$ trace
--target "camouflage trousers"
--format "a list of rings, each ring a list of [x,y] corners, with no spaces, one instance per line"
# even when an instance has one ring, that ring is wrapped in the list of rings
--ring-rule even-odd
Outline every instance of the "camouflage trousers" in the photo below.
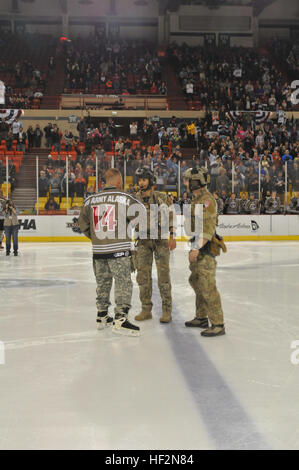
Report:
[[[168,240],[139,240],[137,246],[136,260],[137,266],[137,275],[136,279],[139,286],[140,299],[142,306],[142,311],[146,313],[151,313],[153,304],[152,301],[152,270],[153,258],[155,258],[158,278],[158,285],[162,301],[162,313],[171,313],[172,308],[171,285],[169,263],[170,253],[168,245]]]
[[[212,325],[224,324],[223,314],[220,295],[216,286],[216,259],[208,255],[203,256],[199,253],[198,261],[190,263],[190,268],[191,274],[189,278],[189,282],[195,292],[196,298],[196,318],[209,318]]]
[[[131,307],[131,302],[133,285],[131,278],[131,257],[120,257],[122,258],[100,259],[93,259],[93,266],[94,272],[97,284],[96,294],[97,292],[96,302],[97,308],[99,312],[107,311],[110,304],[110,296],[113,280],[114,278],[115,284],[114,290],[115,298],[115,308],[114,310],[115,314],[119,313],[123,313],[123,309],[127,309]]]

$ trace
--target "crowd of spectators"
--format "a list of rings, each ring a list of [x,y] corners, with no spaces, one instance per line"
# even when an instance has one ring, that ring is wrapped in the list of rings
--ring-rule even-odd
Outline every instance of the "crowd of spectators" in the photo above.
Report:
[[[168,48],[166,58],[159,56],[157,47],[153,44],[140,40],[127,40],[116,37],[105,39],[99,35],[95,34],[86,37],[79,36],[71,41],[66,41],[62,48],[64,60],[64,83],[62,87],[65,93],[107,94],[114,95],[146,93],[156,95],[168,95],[168,84],[163,75],[163,63],[166,59],[171,63],[188,101],[196,102],[201,110],[213,109],[248,110],[265,109],[274,111],[278,109],[285,110],[295,109],[291,99],[291,76],[287,71],[298,71],[298,45],[280,40],[270,41],[264,49],[240,48],[217,48],[171,44]],[[6,107],[19,109],[37,108],[45,93],[47,78],[53,79],[56,67],[56,59],[53,55],[54,48],[53,43],[47,50],[46,56],[41,56],[42,66],[38,61],[28,60],[25,55],[12,64],[10,59],[0,59],[0,77],[6,84],[7,102]],[[29,41],[38,47],[40,41],[33,36]],[[46,39],[42,39],[41,44],[45,43]],[[283,55],[285,61],[280,60]]]
[[[95,175],[95,160],[98,159],[98,175],[99,187],[104,183],[103,176],[105,171],[111,164],[112,154],[114,158],[114,165],[129,177],[132,191],[136,188],[136,170],[141,166],[146,165],[153,168],[156,178],[156,189],[176,193],[179,185],[181,195],[185,189],[183,175],[188,167],[196,165],[205,165],[209,168],[211,179],[210,190],[224,200],[228,199],[233,191],[239,199],[244,192],[248,199],[252,193],[255,199],[259,198],[259,188],[262,201],[271,195],[274,190],[283,205],[285,201],[285,171],[287,166],[287,187],[294,192],[299,191],[299,139],[297,122],[285,121],[280,123],[270,120],[262,124],[247,123],[245,116],[235,123],[227,119],[214,126],[211,116],[190,122],[174,118],[153,122],[146,120],[139,122],[133,120],[123,137],[116,137],[117,128],[113,119],[104,122],[92,123],[90,117],[78,121],[76,137],[68,129],[62,135],[56,125],[48,124],[49,131],[60,136],[56,145],[51,133],[48,137],[46,127],[44,131],[49,147],[54,146],[58,152],[62,141],[76,152],[76,158],[70,160],[69,177],[69,194],[81,197],[92,190],[88,187],[88,178]],[[44,172],[49,183],[52,178],[51,188],[55,188],[55,195],[65,195],[65,160],[49,156]]]
[[[65,77],[64,92],[78,90],[86,93],[115,94],[133,94],[141,92],[167,95],[167,85],[162,81],[161,64],[154,45],[142,41],[128,40],[117,38],[113,40],[105,40],[96,35],[84,39],[79,38],[65,45]]]
[[[225,49],[217,48],[191,47],[185,44],[181,46],[174,44],[169,47],[169,53],[183,90],[188,100],[194,100],[198,101],[201,109],[213,108],[218,109],[223,106],[227,110],[248,110],[265,109],[274,111],[280,108],[284,110],[292,110],[291,93],[292,95],[291,83],[286,74],[282,61],[273,59],[271,44],[268,50],[259,51],[248,48],[229,48]]]

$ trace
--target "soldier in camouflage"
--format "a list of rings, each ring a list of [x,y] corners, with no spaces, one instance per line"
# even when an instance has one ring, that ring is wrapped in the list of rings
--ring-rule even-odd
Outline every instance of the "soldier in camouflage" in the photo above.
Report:
[[[171,315],[172,311],[171,280],[170,275],[169,263],[170,257],[170,250],[175,249],[176,245],[175,235],[173,225],[173,215],[171,211],[169,214],[169,228],[170,236],[169,240],[161,238],[161,233],[160,229],[155,239],[151,238],[150,230],[151,218],[151,205],[162,206],[168,211],[169,203],[166,194],[154,190],[153,188],[155,181],[152,171],[148,167],[144,167],[137,170],[136,173],[139,189],[136,197],[146,206],[148,217],[147,232],[143,238],[137,241],[136,259],[137,275],[136,279],[139,286],[142,309],[140,313],[134,318],[138,321],[143,321],[152,318],[152,271],[153,257],[155,259],[158,277],[158,285],[162,301],[162,314],[160,320],[161,323],[169,323],[172,319]]]
[[[194,168],[187,171],[184,175],[185,179],[193,196],[191,207],[191,223],[185,223],[185,230],[187,234],[191,236],[195,229],[195,218],[196,206],[200,204],[203,206],[203,226],[202,239],[200,234],[196,233],[191,240],[191,250],[189,254],[190,269],[191,273],[189,280],[190,285],[194,289],[196,297],[196,315],[194,319],[185,323],[186,327],[195,327],[204,328],[201,334],[203,336],[212,337],[226,334],[225,333],[223,314],[220,296],[216,286],[216,263],[215,256],[219,255],[221,250],[226,251],[225,246],[221,238],[216,235],[217,216],[217,205],[214,198],[207,188],[209,181],[209,176],[206,168],[198,169]],[[209,328],[209,320],[211,325]]]

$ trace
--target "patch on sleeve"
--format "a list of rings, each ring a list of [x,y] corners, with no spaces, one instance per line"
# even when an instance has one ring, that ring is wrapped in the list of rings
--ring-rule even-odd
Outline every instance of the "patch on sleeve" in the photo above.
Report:
[[[204,203],[204,207],[207,208],[210,206],[211,202],[210,200],[206,200]]]

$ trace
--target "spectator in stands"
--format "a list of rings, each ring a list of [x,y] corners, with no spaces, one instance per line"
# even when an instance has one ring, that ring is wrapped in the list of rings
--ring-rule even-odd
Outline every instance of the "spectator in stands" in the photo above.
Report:
[[[273,184],[271,180],[270,175],[267,173],[261,184],[262,197],[264,201],[266,197],[266,196],[269,191],[270,195],[272,191]]]
[[[157,191],[163,191],[165,190],[166,180],[167,175],[165,169],[162,167],[157,167],[154,171],[154,173],[156,177],[156,187]]]
[[[9,126],[5,120],[5,118],[2,118],[0,124],[0,138],[1,140],[5,140],[7,139],[7,135],[9,130]]]
[[[297,192],[299,191],[299,164],[296,160],[293,165],[293,167],[290,173],[290,179],[292,183],[292,191]]]
[[[54,124],[52,129],[51,130],[51,138],[52,144],[54,147],[54,151],[56,152],[60,152],[60,147],[61,133],[59,132],[59,128]]]
[[[75,181],[76,177],[74,173],[72,172],[70,168],[68,170],[68,191],[69,197],[73,197],[74,196],[75,188]],[[61,192],[64,197],[65,197],[67,193],[66,184],[67,184],[66,171],[61,181]]]
[[[88,197],[94,194],[95,194],[94,188],[95,187],[91,185],[89,186],[88,186],[85,197]]]
[[[63,139],[65,142],[65,151],[71,151],[72,147],[73,137],[74,137],[72,133],[68,130],[66,128],[64,135],[63,134]]]
[[[188,196],[188,195],[187,191],[184,191],[180,200],[179,203],[181,210],[181,214],[183,214],[185,204],[186,205],[191,204],[191,200]]]
[[[137,121],[132,121],[134,122],[130,123],[130,137],[133,141],[136,140],[137,140],[138,125]]]
[[[60,206],[55,200],[54,197],[51,196],[48,200],[45,205],[45,210],[50,211],[52,211],[59,210]]]
[[[11,130],[13,135],[13,140],[17,140],[17,138],[19,134],[23,128],[22,122],[17,119],[15,119],[12,124],[11,126]]]
[[[31,127],[31,124],[27,130],[27,136],[29,149],[33,147],[34,145],[34,131],[32,125]]]
[[[60,196],[61,178],[59,174],[58,170],[55,170],[50,179],[51,191],[51,196],[55,197],[59,197]]]
[[[75,186],[75,192],[77,197],[84,197],[84,195],[86,184],[86,180],[84,177],[82,172],[80,172],[76,178],[74,188]]]
[[[226,195],[227,196],[231,188],[231,182],[227,176],[227,172],[224,167],[220,167],[218,176],[216,178],[216,189],[219,193],[223,193],[224,190]]]
[[[282,157],[282,161],[284,162],[288,162],[293,160],[293,158],[288,149],[286,149],[285,153]]]
[[[43,137],[43,133],[40,128],[39,124],[37,124],[34,130],[33,145],[34,147],[39,148],[41,147],[42,137]]]
[[[176,191],[177,189],[177,176],[173,167],[172,166],[169,170],[166,183],[166,191]]]
[[[281,201],[283,204],[285,185],[285,180],[282,169],[281,171],[280,169],[277,174],[277,175],[274,176],[273,187],[274,191],[275,190]]]
[[[51,123],[48,123],[48,124],[44,129],[46,141],[46,147],[51,148],[52,146],[52,131],[53,127]]]
[[[45,171],[41,170],[40,172],[39,183],[39,196],[42,197],[46,197],[47,194],[49,190],[49,186],[50,184],[48,179],[46,176]]]

